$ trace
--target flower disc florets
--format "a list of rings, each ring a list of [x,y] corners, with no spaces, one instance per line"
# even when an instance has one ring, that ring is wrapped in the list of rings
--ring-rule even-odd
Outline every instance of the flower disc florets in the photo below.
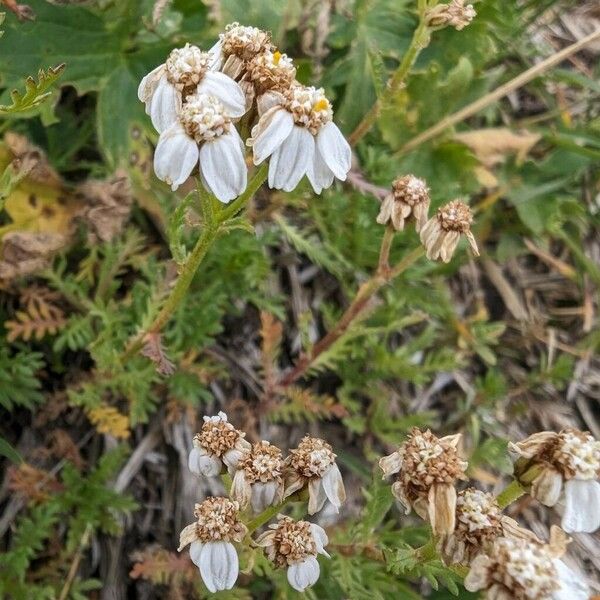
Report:
[[[262,441],[254,444],[250,452],[240,461],[238,469],[244,469],[246,479],[250,484],[258,482],[266,483],[275,480],[281,481],[283,468],[283,460],[281,450],[267,441]]]
[[[309,521],[295,521],[288,517],[284,517],[279,520],[272,541],[272,545],[267,548],[268,558],[276,565],[280,567],[288,566],[303,561],[307,556],[317,556],[317,548],[311,530]]]
[[[205,94],[201,94],[188,97],[181,110],[179,117],[184,128],[187,134],[199,143],[213,140],[219,137],[228,131],[231,123],[231,120],[226,113],[225,109],[220,101],[212,97]]]
[[[481,546],[483,542],[494,539],[500,535],[502,531],[501,521],[502,513],[495,499],[491,494],[473,488],[469,488],[458,493],[456,505],[456,525],[455,534],[475,545]]]
[[[201,503],[195,505],[194,516],[199,520],[196,524],[196,534],[198,539],[203,542],[218,541],[240,541],[245,534],[246,528],[238,519],[239,507],[238,503],[223,497],[209,497]]]
[[[296,74],[296,70],[291,59],[288,56],[277,51],[272,52],[269,50],[257,55],[247,64],[246,70],[247,74],[255,89],[257,95],[260,95],[270,90],[283,91],[288,90],[294,81]]]
[[[301,86],[293,86],[285,92],[285,108],[292,114],[295,124],[307,128],[314,136],[326,124],[331,121],[333,117],[333,113],[330,102],[326,97],[322,88],[307,87]]]
[[[244,60],[249,60],[257,54],[271,48],[270,35],[266,32],[255,27],[247,26],[243,26],[236,22],[226,25],[225,33],[220,34],[221,46],[221,50],[225,56],[235,55]]]
[[[567,480],[572,479],[589,480],[598,478],[600,473],[600,441],[596,441],[590,434],[573,429],[565,429],[558,434],[555,446],[550,460]]]
[[[466,204],[458,200],[455,200],[438,209],[437,218],[440,224],[441,228],[447,231],[455,231],[461,233],[466,233],[470,231],[470,227],[473,221],[472,211]]]
[[[236,444],[245,434],[236,429],[232,424],[227,421],[224,413],[219,413],[219,415],[214,417],[204,417],[204,422],[201,431],[195,435],[193,441],[194,447],[201,447],[210,454],[220,457],[228,451],[234,448]]]
[[[429,203],[429,190],[424,180],[418,178],[413,175],[407,175],[397,179],[393,182],[392,187],[394,198],[397,202],[401,202],[413,207],[421,203]]]
[[[335,461],[336,455],[333,453],[331,445],[321,439],[305,436],[301,441],[296,449],[290,450],[290,464],[292,468],[304,477],[308,478],[317,477],[322,477],[328,470]]]
[[[188,43],[182,48],[177,48],[171,51],[165,63],[168,80],[181,91],[185,88],[189,88],[198,84],[202,79],[209,67],[210,61],[210,55],[202,51],[197,47]]]

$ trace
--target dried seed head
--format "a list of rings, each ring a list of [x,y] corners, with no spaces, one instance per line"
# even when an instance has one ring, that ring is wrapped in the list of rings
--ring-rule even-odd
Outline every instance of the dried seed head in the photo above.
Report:
[[[453,0],[448,4],[440,4],[427,11],[426,16],[427,25],[431,27],[442,27],[451,26],[460,31],[465,27],[470,24],[477,14],[472,4],[465,5],[465,0]]]
[[[309,556],[317,556],[317,548],[310,527],[310,523],[306,521],[295,521],[288,517],[283,517],[279,521],[274,529],[274,534],[268,537],[272,543],[264,548],[268,558],[277,566],[282,567],[300,562]]]
[[[201,447],[210,454],[220,457],[228,451],[234,448],[237,442],[241,439],[245,437],[245,433],[238,431],[232,424],[227,421],[227,417],[225,413],[219,412],[217,416],[211,417],[204,417],[204,423],[200,432],[193,437],[193,444],[196,448]]]
[[[271,48],[270,35],[266,32],[255,27],[247,26],[243,26],[236,22],[226,25],[225,33],[220,34],[221,46],[222,53],[227,57],[231,55],[235,55],[243,60],[250,60],[256,55]]]
[[[289,460],[290,464],[294,470],[304,477],[309,478],[318,477],[322,477],[335,461],[336,455],[334,454],[330,445],[322,439],[305,436],[299,444],[297,449],[291,450]]]
[[[246,70],[249,79],[253,84],[256,94],[260,95],[270,90],[280,91],[282,92],[288,90],[293,83],[296,75],[296,70],[291,59],[286,54],[282,54],[277,51],[272,52],[268,50],[252,58],[247,65]]]
[[[333,113],[330,102],[326,97],[322,88],[317,88],[310,86],[302,86],[298,85],[290,88],[284,93],[285,99],[285,107],[292,115],[296,124],[300,126],[305,127],[314,135],[320,130],[322,126],[331,121],[333,117]]]
[[[502,598],[518,600],[550,600],[556,590],[560,589],[559,579],[553,558],[544,546],[521,539],[509,538],[498,538],[488,556],[482,556],[475,559],[471,572],[464,582],[469,590],[482,589],[493,590],[495,598]],[[476,581],[478,586],[469,584]]]
[[[384,224],[391,222],[396,230],[400,231],[404,229],[405,221],[412,218],[415,222],[417,233],[426,221],[430,202],[429,191],[425,181],[412,175],[408,175],[395,180],[392,185],[392,192],[383,200],[380,212],[377,218],[377,223]]]
[[[405,441],[398,451],[402,464],[398,477],[398,481],[404,489],[405,497],[412,502],[417,498],[426,496],[434,483],[453,485],[458,479],[465,479],[464,473],[468,463],[459,457],[456,447],[457,438],[453,436],[449,438],[439,438],[427,430],[423,432],[417,428],[413,428]]]
[[[209,53],[201,51],[198,47],[187,43],[183,48],[177,48],[171,51],[165,63],[166,71],[168,80],[181,91],[187,88],[198,85],[201,80],[208,69],[211,59]]]
[[[276,480],[278,482],[282,482],[283,460],[281,450],[267,441],[262,441],[253,445],[249,453],[244,456],[239,464],[239,468],[244,470],[246,479],[250,484],[258,482],[265,483]]]
[[[479,548],[501,535],[502,530],[501,521],[502,513],[494,497],[490,494],[474,488],[469,488],[458,493],[456,507],[456,523],[455,534],[470,544]]]
[[[421,240],[427,251],[428,258],[435,260],[439,258],[446,262],[450,260],[458,244],[461,235],[465,235],[469,242],[471,249],[475,255],[479,255],[477,245],[470,228],[473,221],[472,211],[466,204],[458,200],[455,200],[438,209],[437,214],[424,225],[421,231]]]
[[[559,434],[557,446],[552,457],[552,461],[562,473],[565,479],[577,479],[584,480],[597,479],[600,474],[600,441],[596,441],[590,434],[573,429],[566,429]]]
[[[226,113],[225,109],[220,101],[206,94],[190,95],[184,103],[179,115],[180,120],[187,134],[199,143],[213,140],[228,132],[231,124],[231,120]]]
[[[195,505],[194,516],[199,520],[195,525],[196,538],[203,542],[218,541],[241,541],[246,533],[246,528],[239,520],[239,507],[238,503],[227,498],[221,497],[209,497],[201,503]]]

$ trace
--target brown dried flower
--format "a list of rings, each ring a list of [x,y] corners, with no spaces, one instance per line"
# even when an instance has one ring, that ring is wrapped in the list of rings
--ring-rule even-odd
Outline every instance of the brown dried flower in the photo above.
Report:
[[[267,50],[255,56],[247,63],[246,70],[246,77],[252,84],[256,95],[261,95],[266,92],[272,90],[282,92],[290,88],[295,79],[296,71],[292,61],[288,56],[277,51]]]
[[[455,200],[438,209],[437,214],[428,220],[421,230],[420,237],[426,249],[428,258],[432,260],[440,259],[444,262],[449,262],[459,242],[461,235],[465,235],[474,254],[478,257],[479,253],[475,239],[470,228],[473,221],[472,211],[466,204],[458,200]]]
[[[290,585],[298,591],[302,592],[317,581],[320,571],[317,559],[317,554],[330,555],[323,549],[328,542],[326,532],[318,525],[304,521],[295,521],[288,517],[280,515],[277,523],[270,525],[269,530],[264,533],[256,540],[256,544],[264,548],[266,557],[278,567],[287,567],[287,574]]]
[[[301,441],[297,448],[290,451],[290,455],[286,459],[286,483],[284,497],[288,497],[308,484],[309,498],[308,512],[312,515],[322,509],[326,501],[330,502],[337,512],[346,497],[345,490],[341,474],[335,460],[336,456],[333,452],[331,446],[322,439],[305,436]]]
[[[424,180],[418,178],[413,175],[407,175],[395,180],[392,185],[392,191],[383,200],[377,220],[381,225],[391,223],[396,231],[403,231],[406,220],[414,220],[417,233],[427,221],[427,216],[430,203],[429,190]]]
[[[2,239],[2,258],[0,262],[0,279],[8,280],[25,276],[48,267],[54,254],[67,245],[68,239],[65,235],[47,232],[29,232],[25,231],[19,232],[7,232]]]
[[[406,515],[413,508],[420,517],[429,521],[435,534],[448,535],[452,533],[455,527],[456,497],[455,484],[458,479],[466,479],[464,473],[467,467],[467,462],[461,459],[457,450],[461,434],[437,438],[430,430],[422,431],[414,427],[409,433],[406,440],[397,451],[380,459],[379,464],[386,478],[396,474],[396,480],[392,487],[393,495],[406,507]]]
[[[453,0],[448,4],[440,4],[428,10],[426,14],[426,21],[428,26],[438,28],[451,26],[460,31],[472,22],[477,13],[471,4],[465,4],[465,0]]]
[[[243,26],[236,22],[226,25],[225,33],[220,34],[220,41],[209,51],[216,59],[215,66],[220,67],[223,73],[234,79],[240,78],[245,72],[247,62],[259,54],[273,50],[270,34],[255,27]]]
[[[250,504],[255,513],[259,513],[269,506],[278,504],[282,501],[284,492],[283,473],[284,463],[281,450],[267,441],[262,441],[253,445],[251,450],[242,457],[237,466],[233,480],[231,491],[231,496],[244,508]]]
[[[522,483],[529,486],[531,495],[547,506],[563,505],[562,526],[566,532],[592,532],[600,527],[600,461],[600,441],[595,440],[589,433],[572,428],[567,428],[558,433],[546,431],[534,434],[521,442],[510,444],[509,448],[518,458],[515,464],[515,474]]]

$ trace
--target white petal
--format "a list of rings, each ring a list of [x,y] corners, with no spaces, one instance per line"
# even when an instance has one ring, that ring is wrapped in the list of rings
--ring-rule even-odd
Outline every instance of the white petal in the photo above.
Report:
[[[266,113],[261,119],[262,123],[257,126],[260,132],[254,139],[252,144],[254,157],[254,164],[257,165],[261,163],[273,153],[290,135],[294,126],[293,116],[287,110],[277,107],[275,107]]]
[[[203,543],[199,541],[195,541],[190,545],[190,549],[189,551],[192,562],[198,567],[200,559],[201,552],[203,545]]]
[[[201,550],[198,566],[200,571],[201,576],[207,588],[211,592],[215,592],[232,588],[238,576],[239,570],[239,563],[237,553],[232,543],[221,541],[215,542],[208,542],[204,544]]]
[[[322,190],[330,187],[334,181],[335,175],[327,165],[320,152],[316,144],[315,149],[314,158],[307,172],[307,176],[316,194],[320,194]]]
[[[139,85],[138,90],[138,97],[141,102],[148,103],[151,99],[158,84],[161,78],[162,73],[164,69],[164,64],[158,66],[145,76],[144,76]],[[149,115],[149,107],[146,105],[146,111]]]
[[[314,138],[308,130],[302,127],[293,126],[291,133],[273,153],[270,160],[268,182],[270,187],[288,192],[293,190],[307,172],[313,160],[315,147]]]
[[[345,498],[345,490],[341,474],[337,465],[334,463],[323,476],[322,483],[324,491],[328,499],[338,512],[341,505]]]
[[[562,517],[562,527],[565,532],[570,533],[582,532],[591,533],[600,528],[600,483],[594,480],[582,480],[572,479],[564,483],[564,492],[565,496],[564,500],[565,506],[564,513]]]
[[[220,39],[208,50],[211,58],[211,62],[209,64],[209,68],[213,70],[218,70],[222,67],[223,61],[223,57],[221,48],[222,46]]]
[[[171,185],[173,191],[187,180],[198,160],[198,148],[196,142],[187,135],[180,123],[176,122],[160,135],[154,158],[154,169],[157,177]]]
[[[560,586],[559,590],[555,591],[552,595],[552,600],[587,600],[593,594],[582,576],[572,570],[561,560],[555,559],[554,563],[558,576]]]
[[[317,559],[313,556],[309,556],[301,562],[289,566],[287,572],[288,581],[295,590],[302,592],[308,587],[314,584],[319,579],[320,569]]]
[[[251,505],[254,512],[259,513],[265,510],[269,506],[273,505],[278,488],[278,484],[274,481],[264,483],[260,482],[253,483],[251,487]]]
[[[317,146],[321,155],[328,166],[338,179],[344,181],[351,166],[351,149],[348,143],[339,129],[332,121],[323,126],[316,137]]]
[[[232,448],[223,454],[223,461],[228,468],[230,475],[237,467],[239,462],[244,455],[244,452],[236,448]]]
[[[246,102],[245,95],[239,84],[225,74],[214,71],[207,71],[197,88],[197,93],[203,93],[216,98],[223,104],[229,116],[236,118],[243,116],[246,111]]]
[[[261,116],[269,110],[274,107],[283,105],[285,100],[284,95],[280,93],[275,91],[268,91],[263,94],[257,98],[257,105],[258,115]]]
[[[324,529],[317,524],[311,523],[310,526],[310,530],[314,540],[318,553],[324,555],[329,558],[331,557],[324,549],[328,542],[328,537]]]
[[[323,488],[322,481],[320,478],[314,478],[309,480],[308,485],[309,495],[308,512],[311,516],[321,510],[327,500],[326,494]]]
[[[235,128],[231,127],[230,131],[215,140],[204,143],[200,150],[200,172],[202,180],[208,190],[222,202],[227,203],[236,198],[246,189],[247,181],[247,169],[241,147],[241,139]]]
[[[177,117],[182,105],[181,95],[171,83],[170,84],[165,74],[160,79],[150,101],[149,112],[154,127],[160,134],[177,121]]]

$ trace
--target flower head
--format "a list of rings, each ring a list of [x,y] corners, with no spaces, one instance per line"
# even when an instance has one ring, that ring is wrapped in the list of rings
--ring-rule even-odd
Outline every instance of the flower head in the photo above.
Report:
[[[396,452],[379,460],[379,464],[385,477],[396,475],[396,480],[392,487],[393,495],[405,506],[407,515],[412,508],[423,518],[429,520],[433,529],[436,534],[451,534],[455,527],[456,499],[455,482],[460,479],[465,479],[464,473],[467,467],[467,462],[461,459],[457,450],[460,434],[438,438],[428,430],[423,432],[414,427],[409,433],[407,439]]]
[[[510,444],[510,449],[518,458],[515,465],[515,474],[525,485],[531,485],[530,494],[543,504],[551,507],[557,505],[563,510],[562,527],[567,532],[592,532],[600,528],[600,441],[595,440],[591,435],[573,428],[567,428],[558,433],[550,432],[536,433],[521,442]]]
[[[280,516],[278,522],[270,526],[269,530],[264,533],[257,539],[256,544],[264,548],[267,558],[278,567],[287,569],[288,580],[291,586],[298,591],[302,592],[317,581],[320,571],[317,559],[317,554],[330,555],[323,549],[328,542],[326,532],[318,525],[304,521],[295,521],[288,517]]]
[[[448,4],[440,4],[428,10],[426,14],[426,20],[429,27],[442,27],[451,26],[460,31],[465,27],[468,26],[477,14],[472,4],[465,4],[465,0],[453,0]]]
[[[430,203],[429,190],[424,180],[417,178],[411,174],[395,180],[392,185],[392,191],[383,200],[377,222],[381,224],[392,223],[395,230],[402,231],[405,225],[405,221],[412,218],[415,223],[415,228],[418,233],[427,220],[427,215]]]
[[[194,436],[192,449],[189,456],[189,469],[197,475],[214,476],[219,474],[224,464],[231,469],[235,469],[239,461],[252,446],[244,439],[245,433],[238,430],[228,422],[225,412],[219,412],[217,416],[209,417],[205,416],[201,431]]]
[[[466,204],[458,200],[455,200],[438,209],[437,214],[426,222],[420,232],[420,238],[426,249],[428,258],[434,260],[440,259],[444,262],[449,262],[459,242],[461,235],[466,235],[472,251],[477,257],[479,253],[476,242],[470,228],[473,221],[472,211]]]
[[[271,188],[292,191],[306,174],[316,193],[331,186],[335,178],[345,180],[351,165],[351,148],[332,119],[333,112],[329,101],[325,96],[322,89],[295,85],[282,93],[269,91],[258,99],[260,115],[259,123],[252,129],[252,136],[247,143],[253,147],[254,163],[258,165],[270,157],[268,182]]]
[[[165,62],[166,77],[180,92],[188,88],[192,88],[198,85],[210,67],[211,58],[208,52],[204,52],[197,47],[186,42],[185,47],[172,50]]]
[[[295,80],[296,72],[293,62],[288,56],[277,51],[266,50],[252,58],[248,63],[246,68],[247,78],[252,84],[256,95],[260,95],[271,90],[284,92],[290,88]]]
[[[483,591],[486,599],[493,600],[586,600],[589,596],[589,589],[563,562],[558,559],[552,547],[523,539],[509,538],[499,538],[493,545],[488,554],[481,554],[474,559],[470,571],[465,580],[465,588],[470,591]]]
[[[308,485],[309,497],[308,513],[312,515],[322,509],[326,501],[330,502],[337,512],[345,499],[345,490],[341,474],[335,460],[336,456],[333,452],[331,446],[322,439],[305,436],[301,441],[297,448],[290,451],[290,455],[286,459],[286,481],[285,498]]]
[[[244,508],[250,503],[254,512],[259,513],[269,506],[278,504],[282,501],[284,492],[283,475],[284,463],[281,450],[267,441],[262,441],[253,445],[251,449],[242,457],[238,463],[233,480],[231,491],[231,496]]]
[[[226,203],[237,197],[245,190],[247,183],[247,169],[242,149],[243,143],[236,129],[232,126],[230,113],[220,100],[206,94],[195,94],[188,97],[177,115],[177,120],[160,135],[154,158],[154,169],[158,178],[170,184],[173,190],[186,181],[198,164],[200,177],[205,187],[221,201]]]
[[[190,558],[199,568],[201,577],[209,591],[214,592],[232,588],[237,578],[239,570],[239,562],[236,550],[231,542],[241,542],[247,532],[247,527],[238,519],[239,507],[238,503],[222,497],[210,497],[195,506],[194,515],[198,521],[185,527],[180,534],[179,552],[190,543]]]

